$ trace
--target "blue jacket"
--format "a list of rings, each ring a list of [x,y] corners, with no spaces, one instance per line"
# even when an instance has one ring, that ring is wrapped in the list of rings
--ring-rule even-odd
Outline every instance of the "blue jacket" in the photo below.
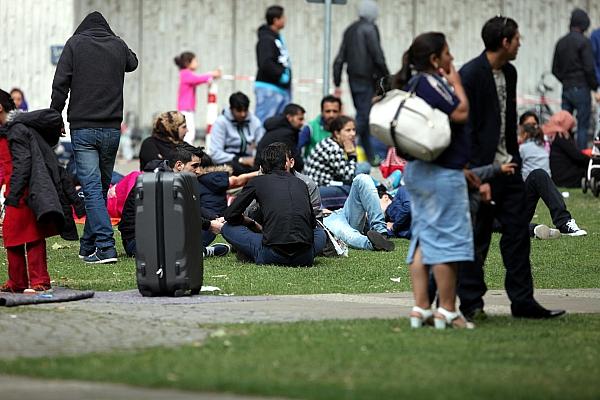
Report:
[[[462,81],[470,106],[468,122],[465,126],[465,133],[471,137],[471,166],[480,166],[492,164],[494,160],[499,141],[501,124],[498,99],[493,73],[484,51],[482,54],[465,64],[460,70]],[[508,63],[501,67],[506,79],[507,96],[505,128],[506,148],[508,152],[513,158],[513,162],[521,163],[517,138],[517,120],[516,99],[517,71],[512,64]]]
[[[411,235],[411,218],[410,197],[405,188],[401,186],[398,189],[394,197],[392,202],[385,211],[386,220],[393,222],[393,228],[388,233],[396,237],[410,239]]]
[[[218,216],[223,216],[224,212],[227,207],[227,201],[226,197],[229,186],[229,174],[231,170],[227,167],[220,166],[203,168],[198,177],[199,186],[198,188],[200,203],[202,206],[202,211],[204,218],[213,219]]]
[[[592,32],[590,39],[591,41],[594,58],[594,62],[596,77],[597,82],[600,84],[600,27]]]

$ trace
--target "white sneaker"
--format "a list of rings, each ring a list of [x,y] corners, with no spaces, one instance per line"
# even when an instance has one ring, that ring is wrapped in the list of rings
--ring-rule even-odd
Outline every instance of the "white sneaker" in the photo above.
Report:
[[[542,224],[540,224],[534,227],[534,234],[535,238],[542,240],[555,239],[560,238],[561,234],[561,233],[558,229],[550,228],[546,225]]]
[[[565,235],[572,236],[584,236],[588,233],[584,230],[579,228],[575,220],[571,219],[561,227],[560,228],[560,232]]]

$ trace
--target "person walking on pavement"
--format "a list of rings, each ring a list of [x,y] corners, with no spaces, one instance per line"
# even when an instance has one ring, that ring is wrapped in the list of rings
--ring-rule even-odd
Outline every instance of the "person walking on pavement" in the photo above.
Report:
[[[520,35],[517,23],[511,18],[498,16],[486,21],[481,33],[485,48],[484,52],[464,65],[459,72],[471,107],[465,131],[471,142],[470,167],[478,167],[494,163],[503,164],[511,162],[521,163],[517,138],[517,120],[516,99],[517,71],[510,62],[516,58],[520,44]],[[543,319],[556,317],[564,314],[565,310],[548,310],[535,301],[530,259],[530,242],[527,217],[525,210],[526,199],[524,183],[520,173],[496,176],[490,182],[494,204],[481,203],[475,219],[474,239],[475,259],[473,265],[466,265],[459,269],[458,290],[461,311],[468,320],[485,316],[483,297],[487,290],[484,280],[483,266],[489,249],[494,219],[498,220],[502,227],[500,249],[506,270],[505,287],[511,303],[511,310],[514,317]]]
[[[372,0],[363,0],[358,8],[359,19],[353,23],[345,30],[342,43],[333,65],[333,73],[336,97],[341,98],[341,77],[344,64],[347,64],[347,71],[349,84],[356,113],[356,127],[360,142],[371,164],[377,164],[376,153],[379,158],[384,159],[387,152],[387,147],[376,139],[371,137],[369,131],[369,115],[377,81],[381,78],[389,74],[382,48],[381,49],[379,31],[375,22],[379,12],[377,4]]]
[[[56,69],[52,86],[51,107],[61,113],[64,108],[67,97],[70,97],[67,117],[70,124],[72,142],[78,177],[83,189],[87,217],[83,234],[80,240],[79,256],[87,263],[113,263],[117,261],[117,255],[110,218],[106,206],[106,200],[120,139],[120,128],[123,117],[123,90],[124,74],[135,70],[139,64],[134,52],[130,50],[124,41],[114,34],[104,17],[98,12],[92,12],[85,17],[72,36],[65,45]]]
[[[256,47],[256,53],[258,69],[255,85],[256,107],[255,114],[263,124],[268,117],[282,113],[285,106],[291,102],[291,64],[286,44],[280,30],[285,28],[286,20],[283,7],[276,5],[268,8],[266,12],[266,23],[258,28],[258,41]]]
[[[598,89],[591,41],[583,35],[590,25],[590,18],[584,10],[575,7],[571,15],[570,32],[559,40],[556,45],[553,61],[552,72],[563,85],[562,100],[562,109],[572,113],[576,110],[577,126],[577,146],[579,150],[587,149],[588,143],[588,131],[590,126],[591,108],[591,99],[590,92]],[[600,92],[595,92],[594,97],[596,101],[600,103]]]

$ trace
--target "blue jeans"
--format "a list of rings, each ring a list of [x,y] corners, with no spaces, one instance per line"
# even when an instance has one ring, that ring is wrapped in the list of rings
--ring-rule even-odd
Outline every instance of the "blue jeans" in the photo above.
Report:
[[[359,249],[373,250],[372,242],[363,234],[368,216],[368,226],[370,230],[374,230],[381,233],[387,233],[385,218],[381,208],[380,201],[375,185],[371,177],[365,174],[361,174],[354,178],[349,195],[342,209],[338,210],[324,219],[323,223],[333,234],[351,247]]]
[[[256,233],[244,226],[227,224],[223,225],[221,233],[226,240],[238,251],[258,264],[271,264],[289,266],[309,266],[313,265],[315,256],[323,250],[326,240],[326,235],[324,230],[318,228],[314,230],[314,237],[313,246],[293,256],[285,256],[277,252],[272,248],[262,243],[263,237],[262,233]]]
[[[374,85],[370,82],[351,80],[349,82],[353,101],[356,112],[356,130],[358,137],[367,157],[370,162],[374,161],[376,153],[382,160],[386,158],[388,147],[377,139],[370,136],[369,123],[369,114],[371,109],[372,101],[374,94]]]
[[[336,210],[343,207],[350,192],[350,185],[343,185],[341,186],[320,186],[319,189],[322,204],[322,208],[326,208],[330,210]],[[355,176],[362,174],[370,174],[371,166],[368,162],[356,163]]]
[[[71,136],[78,178],[83,190],[86,213],[86,220],[83,234],[80,240],[80,245],[82,252],[89,253],[93,252],[95,248],[105,248],[114,247],[115,243],[110,218],[106,206],[106,200],[120,139],[120,130],[111,128],[86,128],[72,130]]]
[[[136,238],[129,240],[122,240],[123,246],[128,257],[136,257]],[[216,235],[210,231],[204,230],[202,232],[202,241],[203,247],[208,246],[215,239]]]
[[[283,113],[285,106],[291,102],[291,93],[288,91],[283,91],[261,87],[255,87],[256,105],[255,115],[262,123],[270,117]]]
[[[586,87],[570,87],[572,88],[563,89],[562,96],[562,104],[561,108],[573,114],[573,111],[576,111],[577,127],[577,131],[576,140],[578,149],[581,150],[588,148],[588,131],[590,126],[591,110],[591,99],[590,88]]]

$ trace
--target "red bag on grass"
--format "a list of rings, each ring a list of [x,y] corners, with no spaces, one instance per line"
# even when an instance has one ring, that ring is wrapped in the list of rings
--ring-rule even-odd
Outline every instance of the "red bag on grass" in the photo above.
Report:
[[[379,168],[382,174],[383,178],[387,178],[390,174],[397,170],[399,170],[403,172],[405,164],[406,164],[406,160],[398,156],[394,147],[389,147],[385,160],[380,164]]]

